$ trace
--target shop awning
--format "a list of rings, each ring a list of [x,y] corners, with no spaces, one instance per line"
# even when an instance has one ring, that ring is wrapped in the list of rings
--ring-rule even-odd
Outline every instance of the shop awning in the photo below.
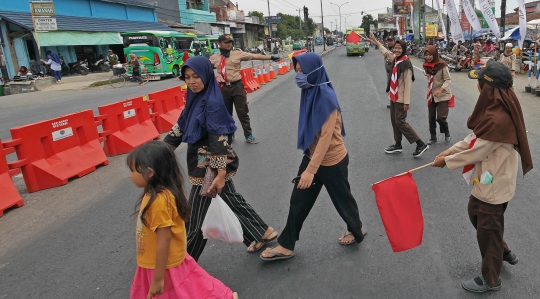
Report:
[[[52,31],[48,32],[44,32],[34,33],[34,36],[39,43],[40,47],[54,46],[71,45],[75,46],[78,45],[102,45],[121,44],[123,43],[122,38],[119,33],[109,32],[91,32],[69,31]]]

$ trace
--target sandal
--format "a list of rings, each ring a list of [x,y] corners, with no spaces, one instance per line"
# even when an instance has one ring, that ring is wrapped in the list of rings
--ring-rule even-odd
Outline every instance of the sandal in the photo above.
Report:
[[[270,249],[271,248],[267,249],[267,252],[273,255],[272,257],[263,257],[261,253],[260,257],[261,259],[267,261],[276,260],[280,260],[289,259],[295,256],[295,254],[293,251],[290,255],[286,255],[272,250],[274,248]]]
[[[354,237],[354,239],[349,242],[351,243],[339,241],[340,244],[345,246],[354,244],[355,242],[356,244],[356,240]],[[367,232],[362,226],[361,231],[364,237],[365,236],[367,235]],[[352,233],[348,231],[340,238],[344,238],[352,234]]]
[[[268,243],[274,240],[278,237],[278,233],[274,230],[270,235],[270,237],[266,239],[262,239],[261,242],[259,242],[253,241],[248,248],[248,253],[252,253],[256,252],[260,250]],[[258,242],[262,244],[258,247],[256,246]],[[249,250],[249,247],[253,247],[253,250]]]
[[[345,246],[354,244],[356,240],[354,237],[353,239],[348,242],[344,242],[341,240],[340,239],[339,244],[343,245]],[[352,233],[348,232],[345,232],[347,233],[340,238],[344,238],[348,236],[352,236]]]

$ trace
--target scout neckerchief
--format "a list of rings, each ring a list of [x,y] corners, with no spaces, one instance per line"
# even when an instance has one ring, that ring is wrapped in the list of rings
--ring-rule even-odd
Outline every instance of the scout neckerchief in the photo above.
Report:
[[[427,102],[427,106],[430,106],[431,104],[431,100],[433,95],[432,90],[433,86],[434,78],[432,71],[436,64],[435,62],[425,62],[423,65],[424,69],[431,70],[431,72],[426,72],[427,74],[428,80],[428,84],[427,99],[426,97]]]
[[[221,57],[220,64],[219,72],[223,81],[224,82],[228,82],[228,80],[226,70],[226,57],[222,55]]]
[[[408,55],[404,55],[398,60],[396,59],[394,66],[392,70],[390,86],[390,98],[392,102],[396,102],[399,98],[398,93],[398,80],[397,75],[398,69],[398,65],[405,60],[408,59]]]
[[[473,174],[475,165],[473,164],[469,164],[465,166],[464,167],[462,173],[463,176],[467,183],[468,184],[469,184]],[[468,149],[471,149],[474,145],[477,139],[477,137],[473,132],[472,137]]]

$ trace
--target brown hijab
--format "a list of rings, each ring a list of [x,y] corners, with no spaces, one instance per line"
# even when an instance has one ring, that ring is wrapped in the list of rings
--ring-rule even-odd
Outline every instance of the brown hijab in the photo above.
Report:
[[[426,73],[431,75],[435,75],[438,71],[446,67],[447,65],[445,61],[441,59],[440,60],[439,54],[436,48],[432,45],[427,45],[424,52],[429,52],[433,57],[433,59],[431,63],[427,62],[425,62],[423,66]]]
[[[482,139],[497,142],[514,144],[515,148],[521,156],[522,167],[524,175],[533,168],[532,160],[521,107],[516,95],[512,89],[507,89],[497,88],[485,83],[483,80],[479,80],[481,91],[479,98],[472,113],[467,122],[468,129],[472,129],[476,136]]]

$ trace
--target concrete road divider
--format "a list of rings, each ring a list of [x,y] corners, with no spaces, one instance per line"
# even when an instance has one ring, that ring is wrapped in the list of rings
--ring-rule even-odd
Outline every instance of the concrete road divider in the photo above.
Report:
[[[28,191],[33,192],[66,184],[70,178],[81,177],[95,170],[97,166],[109,164],[100,142],[105,139],[98,136],[97,125],[102,124],[95,121],[92,109],[66,115],[60,117],[10,129],[13,140],[5,141],[3,146],[14,147],[19,160],[7,164],[12,169],[21,168]]]
[[[136,147],[154,139],[158,139],[160,135],[154,124],[150,115],[149,106],[148,102],[144,100],[142,96],[98,107],[99,115],[95,119],[102,121],[103,132],[99,133],[99,137],[106,137],[103,148],[106,155],[113,156],[128,153]]]
[[[10,170],[7,163],[5,156],[9,155],[15,151],[14,148],[4,148],[1,139],[0,141],[0,217],[3,216],[4,210],[14,207],[20,207],[24,205],[23,200],[12,181],[11,177],[21,172],[19,168]]]
[[[150,106],[152,111],[151,115],[154,119],[154,124],[159,133],[169,132],[173,125],[176,124],[179,117],[185,105],[186,95],[186,90],[182,90],[179,86],[170,88],[160,91],[148,94]]]

